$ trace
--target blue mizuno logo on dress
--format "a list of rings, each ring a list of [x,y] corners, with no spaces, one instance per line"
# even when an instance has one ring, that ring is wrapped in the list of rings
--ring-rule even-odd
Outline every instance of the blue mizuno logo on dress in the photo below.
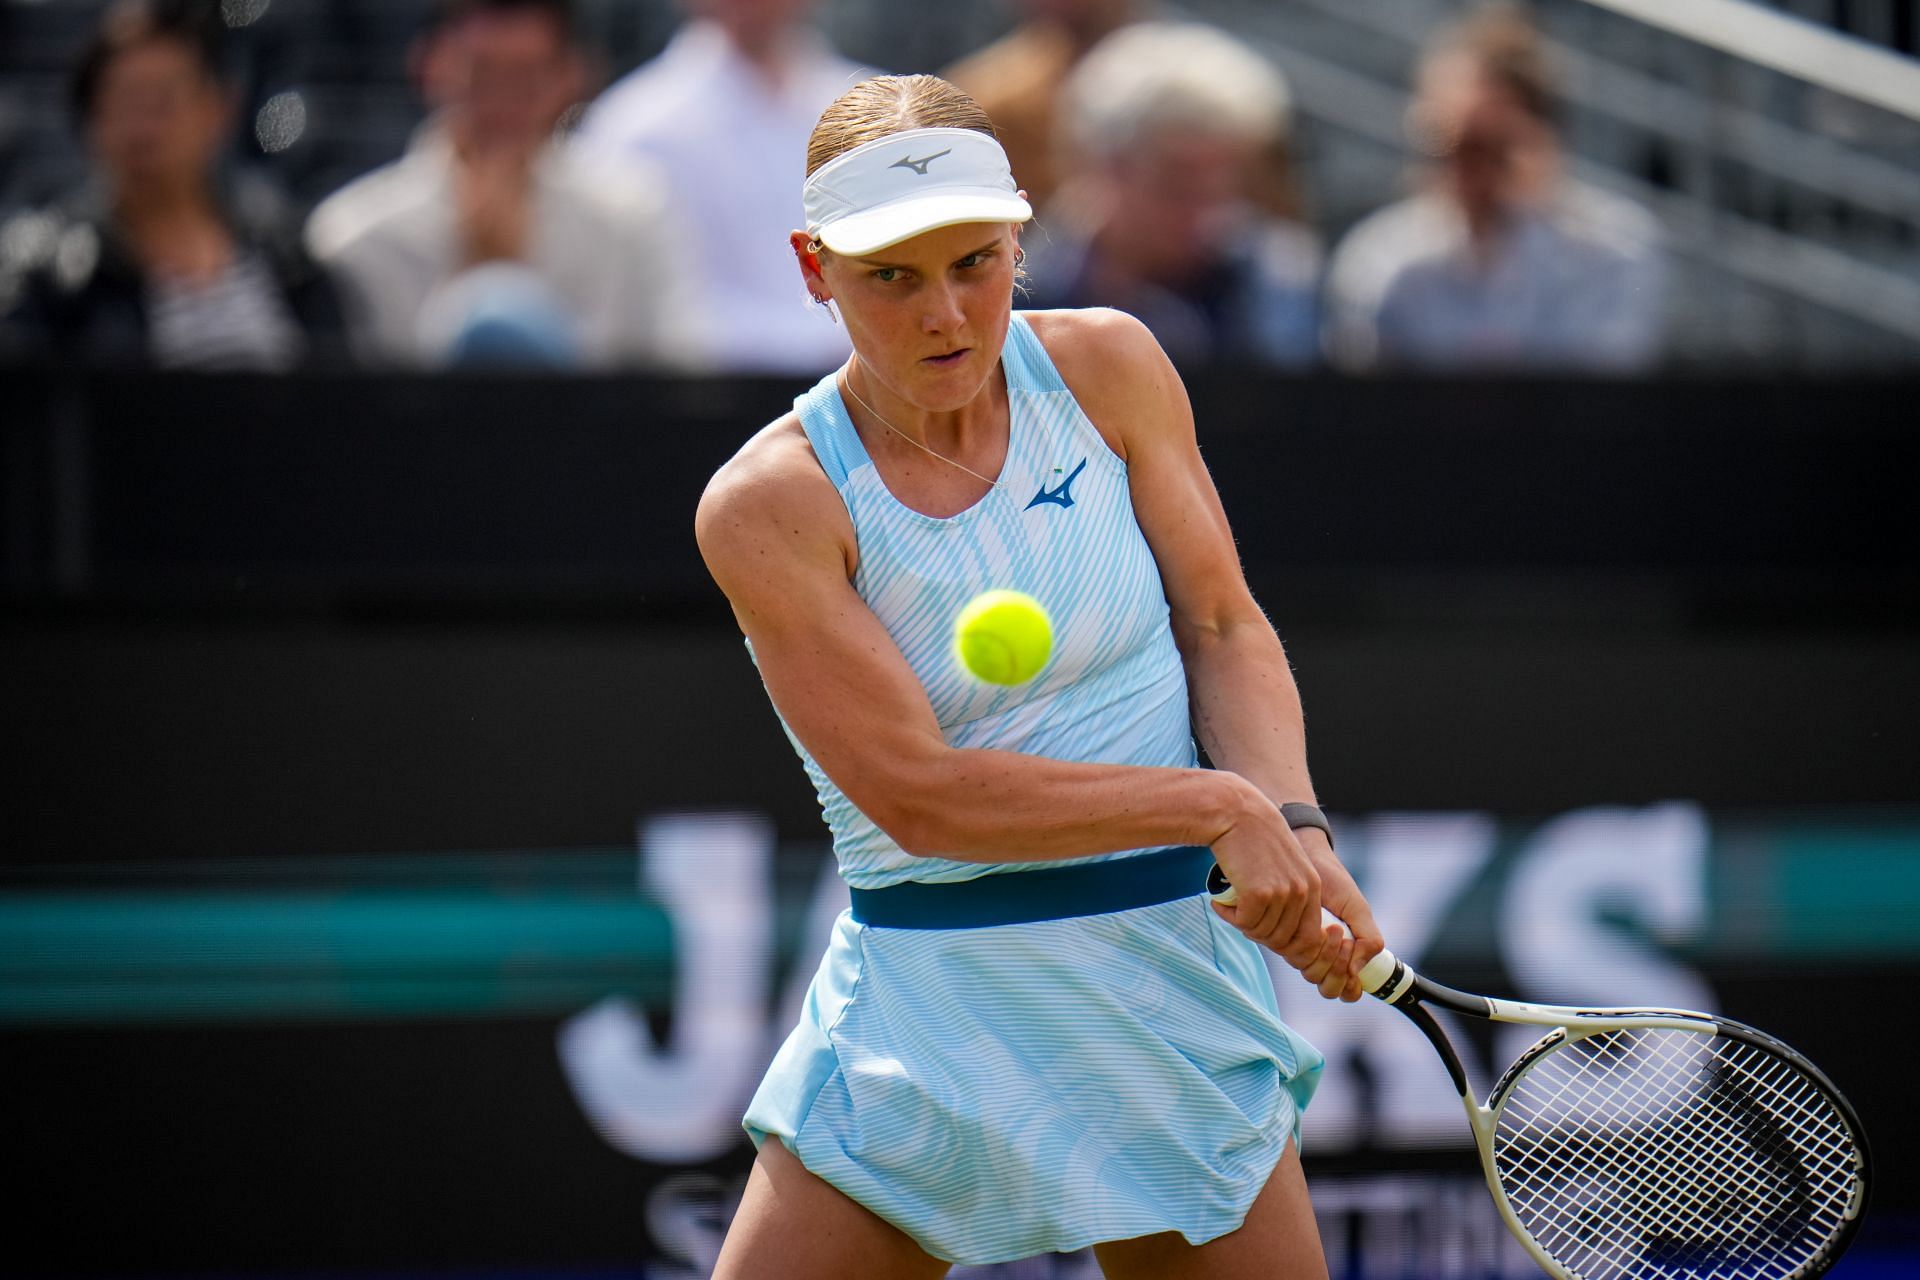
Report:
[[[1054,489],[1050,490],[1043,486],[1027,505],[1026,511],[1044,503],[1052,503],[1068,509],[1075,504],[1069,490],[1071,485],[1086,465],[1087,460],[1083,458],[1073,471]]]

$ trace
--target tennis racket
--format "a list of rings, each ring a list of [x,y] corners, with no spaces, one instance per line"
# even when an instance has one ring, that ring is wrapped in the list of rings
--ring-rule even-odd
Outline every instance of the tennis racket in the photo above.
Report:
[[[1484,1173],[1500,1216],[1532,1257],[1556,1280],[1810,1280],[1825,1273],[1841,1256],[1859,1225],[1869,1195],[1870,1161],[1865,1135],[1850,1104],[1819,1069],[1791,1047],[1751,1027],[1712,1014],[1663,1008],[1581,1008],[1541,1005],[1469,994],[1432,982],[1384,950],[1359,974],[1364,989],[1408,1016],[1437,1050],[1465,1109]],[[1430,1010],[1435,1007],[1471,1017],[1551,1028],[1508,1067],[1482,1106],[1472,1094],[1459,1057]],[[1216,901],[1231,904],[1235,892],[1215,866],[1207,884]],[[1327,925],[1346,927],[1322,911]]]

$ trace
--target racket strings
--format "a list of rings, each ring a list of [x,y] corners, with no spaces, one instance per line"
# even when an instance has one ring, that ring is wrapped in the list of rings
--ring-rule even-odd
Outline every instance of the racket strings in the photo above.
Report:
[[[1571,1159],[1552,1161],[1560,1184],[1551,1202],[1529,1205],[1527,1195],[1520,1196],[1521,1209],[1539,1208],[1542,1221],[1553,1223],[1543,1232],[1559,1255],[1579,1260],[1581,1274],[1632,1275],[1640,1262],[1686,1233],[1685,1217],[1723,1212],[1728,1194],[1766,1194],[1774,1189],[1745,1186],[1722,1187],[1703,1203],[1696,1188],[1686,1186],[1683,1166],[1671,1155],[1638,1170],[1640,1222],[1629,1223],[1608,1218],[1610,1197],[1618,1194],[1618,1187],[1594,1182]],[[1613,1177],[1620,1182],[1623,1162],[1618,1153],[1610,1153]]]
[[[1675,1030],[1637,1029],[1605,1032],[1571,1042],[1536,1058],[1505,1095],[1494,1135],[1495,1172],[1517,1221],[1543,1248],[1582,1280],[1738,1280],[1792,1276],[1837,1235],[1853,1194],[1856,1150],[1845,1122],[1821,1088],[1788,1060],[1746,1041]]]
[[[1663,1155],[1652,1161],[1652,1171],[1639,1188],[1639,1219],[1630,1230],[1606,1230],[1591,1212],[1582,1225],[1590,1229],[1581,1241],[1595,1256],[1587,1270],[1628,1274],[1639,1259],[1674,1262],[1701,1261],[1739,1249],[1742,1230],[1751,1238],[1756,1225],[1734,1214],[1734,1205],[1776,1205],[1802,1197],[1782,1179],[1795,1173],[1790,1165],[1783,1171],[1776,1151],[1769,1156],[1766,1148],[1777,1145],[1778,1132],[1755,1126],[1748,1100],[1730,1109],[1713,1114],[1685,1146],[1668,1136]],[[1763,1274],[1785,1274],[1793,1269],[1780,1247],[1767,1247],[1765,1240],[1755,1256]],[[1717,1186],[1696,1176],[1700,1168],[1731,1174]],[[1678,1268],[1684,1274],[1711,1274],[1710,1266],[1695,1265]],[[1618,1180],[1620,1159],[1613,1160]],[[1705,1218],[1711,1231],[1700,1229]]]
[[[1584,1267],[1605,1274],[1623,1272],[1644,1250],[1644,1230],[1630,1231],[1627,1224],[1606,1218],[1592,1211],[1609,1189],[1591,1177],[1597,1167],[1608,1167],[1617,1177],[1626,1159],[1618,1151],[1597,1151],[1588,1137],[1576,1132],[1570,1142],[1565,1134],[1549,1135],[1559,1141],[1543,1141],[1533,1157],[1535,1168],[1547,1171],[1550,1195],[1543,1199],[1531,1193],[1535,1188],[1516,1188],[1519,1206],[1539,1210],[1539,1220],[1547,1224],[1555,1252],[1563,1257],[1583,1249],[1591,1255],[1589,1262],[1606,1262],[1606,1268]],[[1674,1153],[1664,1152],[1651,1156],[1652,1172],[1669,1180],[1665,1186],[1653,1184],[1648,1208],[1664,1210],[1670,1218],[1678,1202],[1672,1189],[1680,1184],[1681,1165]],[[1590,1106],[1595,1102],[1591,1088],[1567,1089],[1559,1102]],[[1567,1229],[1567,1223],[1578,1224],[1579,1234]]]
[[[1684,1229],[1688,1212],[1698,1214],[1698,1200],[1686,1201],[1682,1193],[1698,1189],[1690,1186],[1690,1173],[1699,1154],[1697,1147],[1710,1138],[1718,1151],[1739,1156],[1738,1139],[1715,1121],[1715,1115],[1708,1112],[1692,1150],[1683,1151],[1678,1143],[1666,1147],[1650,1146],[1637,1154],[1644,1167],[1663,1175],[1667,1181],[1645,1187],[1648,1202],[1644,1207],[1645,1218],[1651,1222],[1659,1210],[1668,1214],[1667,1225],[1675,1229]],[[1731,1162],[1723,1158],[1719,1163],[1729,1180],[1720,1190],[1722,1201],[1728,1191],[1740,1191],[1770,1200],[1777,1200],[1781,1189],[1777,1182],[1765,1182],[1752,1161]],[[1562,1152],[1549,1154],[1545,1159],[1561,1176],[1574,1172],[1574,1157],[1592,1154],[1585,1147],[1570,1147]],[[1636,1103],[1664,1096],[1659,1087],[1672,1084],[1670,1078],[1656,1077],[1649,1086],[1638,1089]],[[1586,1087],[1565,1092],[1582,1106],[1595,1106],[1599,1102],[1588,1078]],[[1600,1053],[1609,1058],[1609,1070],[1620,1070],[1628,1065],[1615,1045],[1602,1047]]]
[[[1604,1159],[1596,1161],[1594,1150],[1545,1144],[1540,1157],[1557,1181],[1559,1202],[1541,1207],[1564,1215],[1576,1207],[1581,1238],[1554,1242],[1560,1245],[1584,1246],[1592,1256],[1583,1270],[1603,1274],[1632,1274],[1632,1266],[1663,1242],[1685,1246],[1691,1236],[1697,1251],[1702,1234],[1696,1227],[1703,1214],[1724,1218],[1737,1195],[1767,1203],[1781,1200],[1781,1185],[1755,1177],[1753,1152],[1740,1147],[1753,1141],[1751,1133],[1736,1133],[1724,1116],[1701,1129],[1687,1150],[1667,1136],[1669,1146],[1648,1148],[1662,1154],[1644,1160],[1637,1174],[1641,1220],[1633,1223],[1610,1222],[1594,1208],[1623,1181],[1631,1185],[1635,1174],[1624,1154],[1612,1149],[1631,1128],[1611,1125]],[[1673,1087],[1672,1063],[1640,1080],[1629,1112],[1641,1121],[1663,1113],[1648,1110],[1648,1100]],[[1563,1083],[1555,1112],[1564,1114],[1570,1106],[1593,1108],[1597,1097],[1590,1071]],[[1722,1166],[1729,1150],[1744,1162],[1729,1183],[1700,1185],[1694,1170]],[[1598,1057],[1615,1076],[1627,1066],[1617,1045],[1604,1046]],[[1585,1172],[1574,1157],[1610,1171],[1615,1188],[1576,1175]],[[1722,1220],[1711,1243],[1726,1245],[1731,1227]],[[1688,1069],[1683,1076],[1692,1091],[1699,1092],[1698,1069]],[[1570,1196],[1579,1201],[1578,1206],[1565,1203]]]

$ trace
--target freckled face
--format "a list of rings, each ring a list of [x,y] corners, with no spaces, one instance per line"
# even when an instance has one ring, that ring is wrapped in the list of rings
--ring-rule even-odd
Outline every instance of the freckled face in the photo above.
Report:
[[[862,257],[844,257],[830,252],[821,255],[822,278],[837,306],[861,363],[900,398],[933,413],[957,409],[973,401],[994,371],[1010,322],[1017,242],[1011,223],[968,223],[934,230]]]

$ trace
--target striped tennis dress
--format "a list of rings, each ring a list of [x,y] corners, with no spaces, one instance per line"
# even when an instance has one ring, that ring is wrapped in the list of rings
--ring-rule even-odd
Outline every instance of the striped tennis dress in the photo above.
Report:
[[[1278,1019],[1271,982],[1256,946],[1216,917],[1197,883],[1193,897],[1125,911],[971,929],[874,928],[841,915],[802,1012],[750,1105],[744,1123],[756,1145],[775,1134],[815,1173],[944,1260],[980,1265],[1174,1229],[1196,1244],[1235,1229],[1266,1181],[1318,1080],[1323,1058]],[[1196,764],[1185,682],[1156,563],[1132,513],[1127,470],[1081,410],[1024,317],[1015,312],[1002,355],[1010,403],[1010,443],[999,486],[953,518],[926,517],[893,499],[866,453],[830,375],[795,402],[808,439],[851,514],[860,554],[854,584],[920,678],[947,742],[1086,762],[1185,767]],[[1055,655],[1035,680],[1010,688],[979,683],[959,671],[950,653],[952,619],[976,593],[998,586],[1026,591],[1046,605],[1056,624]],[[795,739],[824,811],[842,876],[857,889],[1015,874],[1063,862],[988,864],[908,855],[853,806]]]

